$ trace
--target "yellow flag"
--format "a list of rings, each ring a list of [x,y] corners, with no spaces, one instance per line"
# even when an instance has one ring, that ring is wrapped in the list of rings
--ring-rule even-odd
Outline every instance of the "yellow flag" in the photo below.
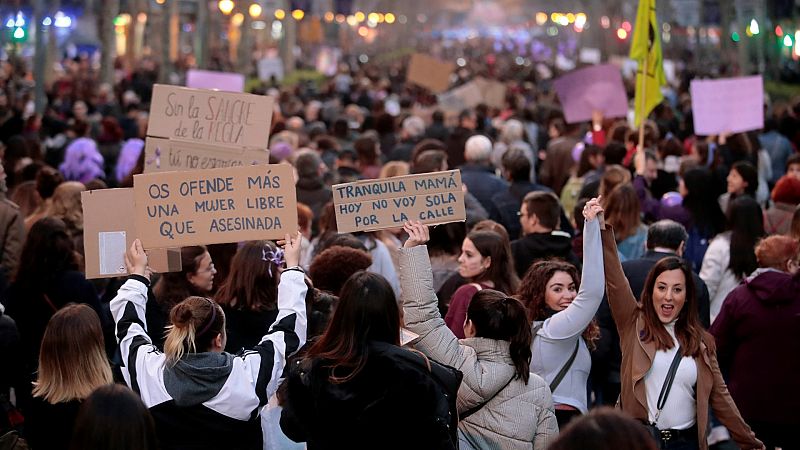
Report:
[[[659,29],[656,14],[656,5],[655,0],[639,0],[636,22],[630,52],[630,58],[638,62],[638,67],[636,81],[635,108],[635,126],[639,126],[641,120],[646,119],[652,110],[663,101],[663,95],[660,88],[666,83],[666,79],[663,68],[663,60]]]

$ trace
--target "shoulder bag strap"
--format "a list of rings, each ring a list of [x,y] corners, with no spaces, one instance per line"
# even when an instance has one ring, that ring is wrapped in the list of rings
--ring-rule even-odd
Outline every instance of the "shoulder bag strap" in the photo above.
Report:
[[[681,347],[679,346],[671,364],[660,393],[657,403],[657,411],[655,415],[654,422],[651,424],[655,426],[664,407],[672,386],[679,365],[682,359]]]
[[[459,421],[465,419],[471,415],[475,413],[481,409],[493,399],[502,391],[517,377],[515,373],[498,391],[489,398],[483,402],[479,404],[459,415]]]
[[[562,381],[571,367],[574,362],[576,358],[581,338],[580,336],[576,341],[575,347],[570,357],[562,367],[559,372],[550,384],[551,393],[553,393]]]

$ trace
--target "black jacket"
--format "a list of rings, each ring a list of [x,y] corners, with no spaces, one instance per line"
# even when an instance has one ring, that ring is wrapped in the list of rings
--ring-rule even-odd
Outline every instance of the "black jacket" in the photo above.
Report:
[[[537,260],[554,257],[562,259],[574,265],[580,269],[581,263],[572,251],[571,237],[567,234],[559,231],[552,233],[532,233],[510,243],[517,273],[520,278],[523,278],[529,267]]]
[[[288,384],[280,422],[283,432],[295,442],[307,442],[307,449],[439,449],[456,447],[441,445],[442,432],[448,433],[448,426],[442,424],[435,412],[446,402],[422,359],[405,349],[389,344],[373,342],[370,346],[368,359],[362,371],[347,383],[334,384],[329,381],[329,369],[318,359],[303,360],[294,365],[287,380]]]
[[[616,326],[609,307],[608,299],[605,295],[595,315],[601,332],[601,336],[592,355],[592,368],[593,378],[601,383],[609,382],[618,383],[621,361],[620,340]],[[639,300],[648,274],[654,265],[663,258],[676,255],[672,253],[657,252],[649,249],[641,258],[622,262],[623,270],[635,297]],[[708,290],[706,284],[693,272],[693,277],[696,289],[698,314],[701,323],[707,330],[710,325],[710,303]],[[615,402],[613,398],[604,400],[608,402]]]
[[[271,310],[259,311],[244,310],[223,306],[222,308],[225,313],[227,341],[225,349],[228,353],[236,354],[243,349],[248,349],[256,346],[267,332],[277,317],[278,313],[277,307]]]
[[[303,203],[308,206],[313,211],[312,231],[316,232],[320,215],[325,205],[333,199],[332,192],[328,187],[324,185],[321,179],[315,178],[301,178],[297,181],[296,188],[297,202]]]

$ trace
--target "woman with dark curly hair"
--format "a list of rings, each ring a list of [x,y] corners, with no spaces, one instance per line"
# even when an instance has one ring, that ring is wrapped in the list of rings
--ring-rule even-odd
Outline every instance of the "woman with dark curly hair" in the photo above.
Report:
[[[311,264],[309,275],[315,287],[323,291],[339,296],[342,287],[351,275],[361,270],[366,270],[372,263],[372,259],[367,252],[354,248],[335,245],[330,247],[315,257]]]
[[[543,260],[537,262],[528,270],[516,294],[526,307],[533,329],[531,371],[543,377],[550,385],[555,405],[555,412],[560,428],[575,417],[588,412],[587,381],[591,366],[590,350],[599,336],[599,329],[593,319],[603,297],[604,280],[602,264],[583,264],[583,285],[578,277],[577,269],[571,264],[558,260]],[[584,209],[584,257],[588,262],[601,260],[602,249],[597,214],[604,211],[595,198],[588,202]]]

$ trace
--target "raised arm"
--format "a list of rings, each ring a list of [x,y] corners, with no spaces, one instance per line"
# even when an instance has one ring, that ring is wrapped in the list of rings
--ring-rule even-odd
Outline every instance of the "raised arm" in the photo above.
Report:
[[[122,360],[121,371],[126,382],[135,392],[139,393],[147,406],[151,406],[150,395],[142,389],[149,389],[149,384],[140,386],[137,376],[147,366],[154,366],[163,362],[164,358],[163,354],[157,351],[146,331],[146,315],[147,291],[150,281],[149,270],[147,266],[147,257],[140,241],[136,239],[125,256],[126,264],[130,277],[119,290],[116,296],[110,301],[110,308],[115,324],[115,334],[120,349]],[[144,347],[144,351],[138,351]]]
[[[462,371],[464,384],[473,394],[469,395],[459,395],[459,410],[463,411],[481,402],[496,392],[483,392],[482,386],[483,374],[474,350],[470,347],[462,345],[445,323],[438,310],[438,302],[433,286],[430,262],[426,246],[420,244],[427,242],[427,226],[416,223],[404,227],[411,237],[400,251],[400,265],[401,299],[403,306],[405,327],[420,336],[414,344],[415,348],[438,362],[454,367]],[[513,369],[509,366],[508,376],[512,375]]]
[[[603,298],[604,278],[601,237],[600,232],[599,219],[595,217],[585,221],[583,246],[584,256],[581,283],[577,296],[567,308],[547,319],[538,334],[549,339],[567,339],[581,334],[586,328],[594,317]]]
[[[268,331],[251,351],[243,354],[245,364],[252,377],[259,400],[260,406],[265,405],[276,391],[283,373],[287,358],[298,350],[306,342],[307,318],[305,300],[307,289],[304,272],[299,266],[301,237],[299,233],[293,237],[288,235],[278,244],[285,244],[285,258],[288,268],[281,273],[278,289],[278,315]]]
[[[627,334],[628,329],[632,329],[638,308],[638,304],[632,292],[628,281],[624,274],[619,257],[613,229],[607,225],[601,232],[603,251],[603,260],[608,301],[618,332],[621,337]]]

